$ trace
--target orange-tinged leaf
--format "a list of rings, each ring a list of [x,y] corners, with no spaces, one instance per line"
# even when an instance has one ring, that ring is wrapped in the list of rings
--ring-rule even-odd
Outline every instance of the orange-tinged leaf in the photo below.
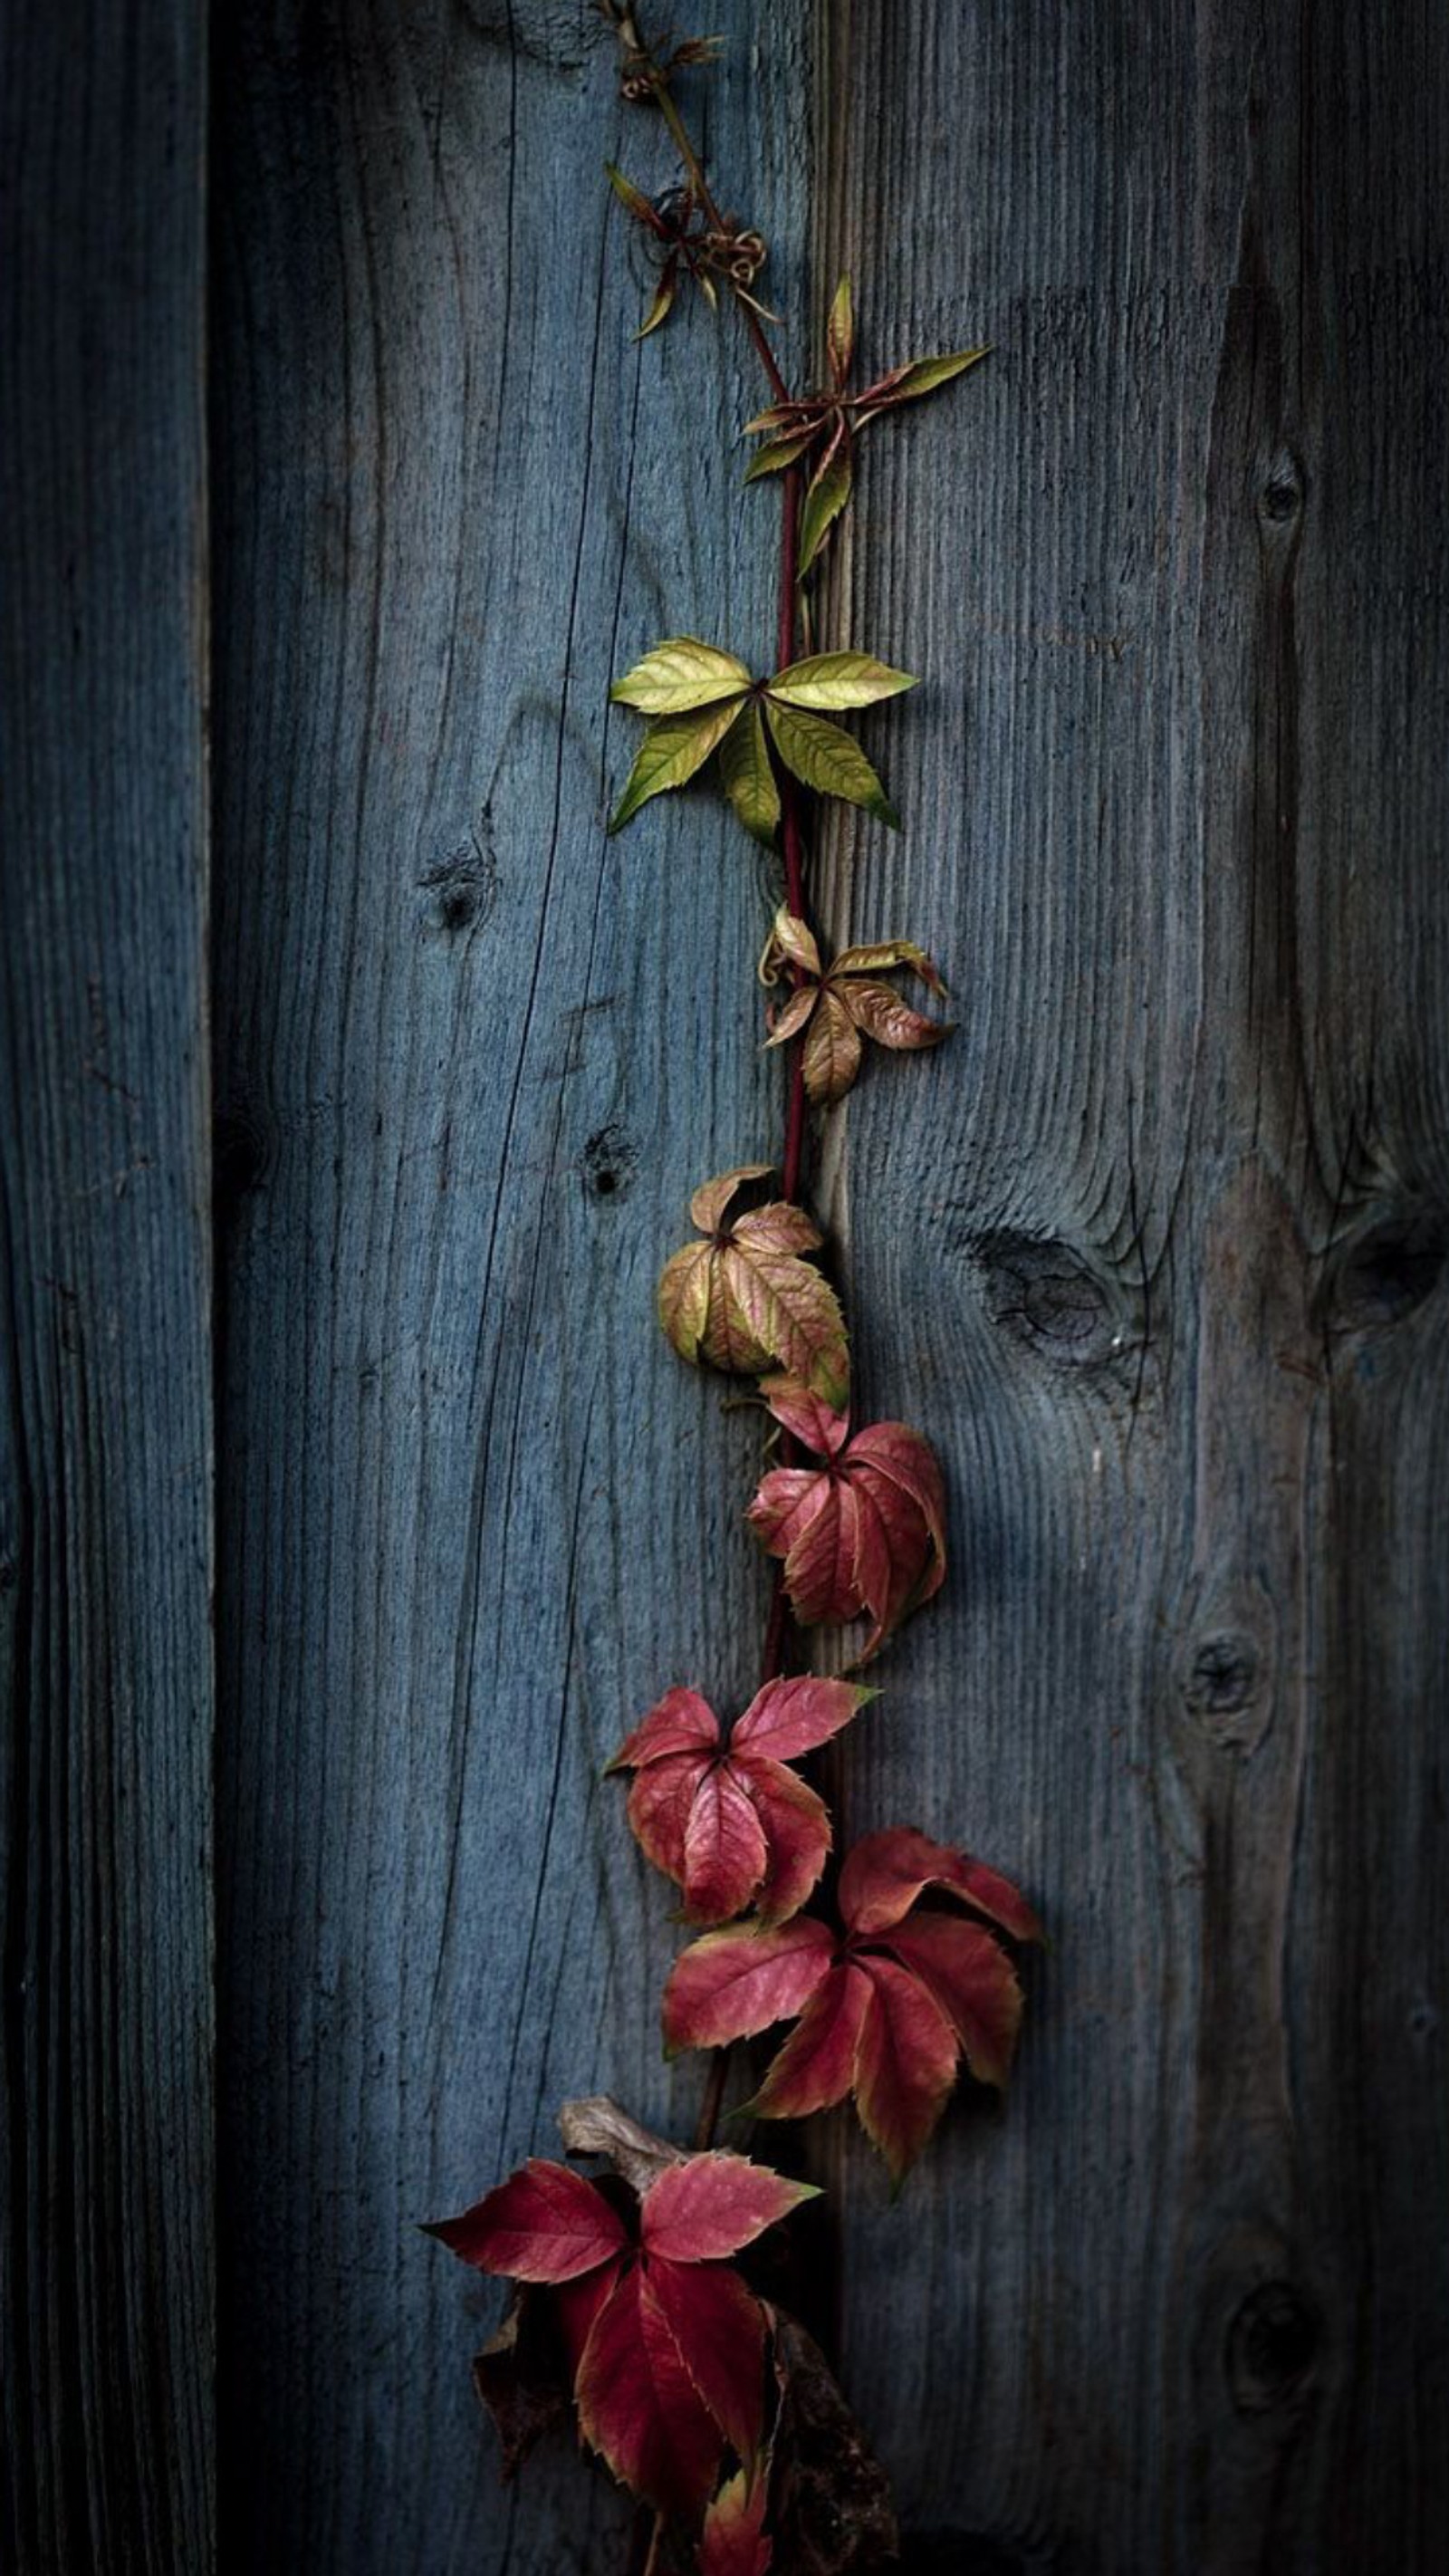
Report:
[[[926,2144],[954,2084],[959,2052],[957,2036],[935,1999],[908,1971],[892,1960],[871,1956],[861,1961],[856,1972],[868,1975],[872,1998],[862,2023],[856,2058],[854,2094],[863,2126],[884,2157],[898,2186]]]
[[[832,984],[832,990],[857,1029],[890,1050],[911,1051],[933,1046],[950,1034],[950,1024],[934,1022],[906,1004],[890,985],[865,977],[849,977]]]
[[[598,2268],[624,2247],[628,2239],[617,2213],[592,2184],[568,2168],[545,2159],[532,2159],[461,2216],[434,2223],[427,2229],[462,2260],[485,2272],[536,2283],[560,2283]]]
[[[607,827],[610,835],[617,833],[649,800],[687,783],[705,763],[736,719],[743,698],[736,696],[718,704],[655,718],[649,725],[624,788]]]
[[[927,1888],[938,1888],[966,1901],[1023,1943],[1042,1939],[1041,1926],[1029,1905],[1009,1880],[959,1850],[935,1842],[914,1828],[892,1828],[863,1837],[853,1848],[842,1870],[839,1891],[841,1917],[857,1937],[875,1937],[901,1922]]]
[[[764,2317],[758,2302],[729,2265],[692,2259],[687,2264],[650,2257],[646,2277],[695,2391],[740,2457],[749,2461],[758,2449],[762,2432]]]
[[[746,1516],[767,1551],[784,1560],[786,1588],[797,1616],[804,1624],[840,1624],[868,1612],[874,1624],[863,1655],[873,1654],[902,1618],[937,1592],[945,1572],[944,1492],[938,1464],[926,1441],[898,1422],[867,1426],[841,1447],[838,1427],[827,1415],[815,1435],[799,1400],[766,1386],[767,1401],[796,1436],[834,1453],[820,1469],[775,1469],[764,1477]]]
[[[820,1249],[821,1241],[819,1231],[803,1209],[792,1201],[772,1201],[746,1213],[734,1221],[731,1231],[732,1240],[754,1252],[797,1255]]]
[[[900,820],[872,766],[850,735],[828,719],[767,697],[766,713],[771,735],[786,767],[811,789],[857,805],[896,829]]]
[[[826,1925],[803,1914],[774,1930],[729,1930],[705,1934],[678,1957],[665,1987],[662,2016],[666,2048],[671,2056],[688,2047],[712,2047],[754,2034],[800,2012],[829,1971],[836,1941]]]
[[[837,286],[827,321],[826,338],[828,359],[837,389],[843,387],[852,365],[855,333],[851,281],[848,274],[842,276]]]
[[[835,1406],[844,1403],[849,1387],[849,1353],[844,1320],[836,1295],[822,1275],[792,1252],[773,1251],[757,1231],[747,1236],[742,1227],[722,1256],[730,1290],[759,1348]]]
[[[914,942],[901,940],[852,946],[838,953],[831,967],[832,976],[842,978],[857,975],[876,975],[895,968],[908,967],[940,998],[946,998],[947,989],[932,958]]]
[[[768,985],[776,981],[782,963],[801,969],[810,978],[818,980],[822,971],[820,953],[814,934],[806,921],[791,913],[787,905],[781,905],[775,913],[770,940],[761,967],[761,980]]]
[[[682,2264],[715,2263],[735,2254],[806,2201],[819,2195],[816,2186],[789,2180],[743,2156],[719,2150],[696,2154],[665,2170],[645,2194],[641,2206],[641,2235],[647,2254]]]
[[[798,2118],[833,2106],[851,2094],[856,2082],[858,2055],[873,1991],[865,1970],[851,1960],[835,1964],[803,2012],[799,2024],[771,2064],[761,2088],[748,2109],[760,2117]]]
[[[713,1233],[720,1225],[735,1196],[751,1183],[769,1176],[772,1166],[765,1164],[737,1167],[702,1184],[695,1190],[690,1201],[691,1220],[702,1233]]]
[[[1022,1990],[1010,1959],[986,1927],[943,1912],[916,1911],[881,1936],[895,1958],[924,1985],[954,2027],[971,2073],[979,2081],[1002,2091],[1006,2088],[1022,2014]]]
[[[781,800],[758,704],[749,702],[721,743],[719,755],[721,781],[737,817],[751,836],[772,848],[781,818]]]
[[[668,638],[647,652],[610,690],[610,700],[649,715],[684,714],[740,695],[752,685],[748,668],[735,657],[691,635]]]
[[[765,1043],[767,1048],[776,1048],[789,1043],[805,1028],[816,1008],[820,997],[819,986],[806,982],[796,989],[775,1015]]]
[[[803,1042],[803,1076],[808,1097],[816,1106],[832,1106],[845,1097],[854,1085],[862,1059],[862,1040],[851,1011],[831,984],[820,987],[817,1004]]]
[[[692,1363],[696,1362],[709,1325],[712,1296],[714,1253],[709,1242],[685,1246],[665,1264],[658,1283],[657,1302],[659,1319],[666,1336],[681,1357]]]
[[[728,2479],[712,2500],[705,2518],[697,2563],[697,2576],[768,2576],[772,2565],[772,2544],[764,2529],[769,2482],[762,2469],[753,2476],[741,2469]]]
[[[800,709],[840,711],[863,708],[919,685],[915,678],[862,653],[847,650],[809,656],[786,667],[765,683],[770,702]]]
[[[576,2394],[583,2436],[624,2484],[662,2512],[688,2514],[698,2509],[715,2484],[723,2448],[722,2431],[695,2388],[643,2265],[627,2270],[594,2321],[578,2370]]]

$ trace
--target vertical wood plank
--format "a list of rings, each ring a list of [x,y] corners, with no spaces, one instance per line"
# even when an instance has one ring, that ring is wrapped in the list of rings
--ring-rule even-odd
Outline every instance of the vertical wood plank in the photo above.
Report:
[[[1443,861],[1449,658],[1444,470],[1449,288],[1437,137],[1449,116],[1449,37],[1438,14],[1337,6],[1095,9],[854,1],[831,11],[829,244],[856,268],[868,363],[990,334],[990,372],[870,453],[849,611],[856,641],[929,676],[907,726],[881,726],[908,831],[836,839],[836,904],[857,937],[908,932],[940,955],[962,998],[962,1034],[926,1073],[873,1082],[850,1108],[847,1193],[866,1382],[878,1405],[946,1424],[958,1531],[957,1581],[891,1660],[889,1694],[848,1775],[855,1823],[909,1814],[1022,1873],[1051,1923],[1017,2093],[1004,2118],[963,2110],[897,2211],[843,2137],[834,2164],[851,2213],[845,2362],[932,2565],[1071,2571],[1438,2568],[1449,2545],[1444,2209],[1449,2158],[1440,2020],[1449,1965],[1442,1818],[1447,1577],[1438,1487],[1449,1419],[1445,1289],[1449,910]]]
[[[4,1887],[4,2040],[0,2142],[5,2437],[0,2529],[6,2566],[30,2573],[204,2570],[212,2564],[211,1637],[208,1068],[205,1018],[204,27],[188,0],[144,0],[110,12],[63,0],[54,9],[8,12],[0,71],[0,525],[4,555],[0,837],[6,935],[0,946],[0,1873]]]
[[[661,2065],[657,1999],[676,1936],[599,1768],[632,1718],[673,1680],[748,1695],[764,1623],[765,1574],[728,1505],[745,1499],[756,1433],[671,1359],[651,1320],[656,1267],[686,1232],[689,1188],[774,1142],[778,1088],[742,1002],[766,928],[769,881],[710,796],[689,796],[607,843],[602,822],[634,749],[634,724],[606,706],[609,679],[661,632],[703,628],[764,659],[773,629],[770,552],[733,433],[758,401],[733,345],[698,311],[641,351],[629,342],[648,287],[601,177],[606,153],[658,188],[673,175],[656,120],[617,104],[607,35],[585,7],[271,5],[221,32],[217,347],[218,821],[217,1062],[223,1169],[220,1442],[225,2521],[241,2566],[598,2573],[621,2564],[628,2516],[561,2443],[504,2494],[466,2367],[501,2305],[411,2225],[475,2197],[525,2152],[551,2150],[557,2101],[605,2085],[655,2122],[693,2123],[699,2072]],[[703,95],[720,183],[789,248],[779,286],[794,301],[803,272],[810,73],[792,0],[758,70],[743,29]]]

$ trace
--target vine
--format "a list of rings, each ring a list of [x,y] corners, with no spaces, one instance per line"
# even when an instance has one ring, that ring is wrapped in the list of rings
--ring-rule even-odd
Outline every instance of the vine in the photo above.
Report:
[[[847,1097],[870,1043],[900,1053],[935,1048],[950,1030],[905,1001],[890,977],[908,973],[939,1001],[946,987],[927,952],[902,937],[850,945],[826,963],[809,916],[809,830],[816,800],[836,797],[893,828],[899,820],[869,759],[839,717],[904,694],[915,680],[863,650],[810,650],[809,584],[851,499],[862,433],[976,366],[985,347],[906,362],[852,391],[856,334],[850,280],[839,282],[825,323],[825,385],[792,395],[769,336],[777,320],[755,293],[768,254],[760,232],[722,213],[674,95],[674,77],[715,57],[715,38],[652,50],[628,0],[599,0],[621,48],[623,97],[659,113],[678,159],[676,180],[655,196],[607,164],[613,190],[652,256],[657,279],[638,339],[662,328],[686,286],[740,314],[771,398],[745,429],[758,442],[745,481],[779,484],[776,666],[763,677],[718,644],[680,635],[656,645],[610,691],[646,725],[608,830],[713,763],[736,818],[779,861],[781,895],[760,962],[769,1046],[788,1056],[781,1158],[703,1181],[690,1202],[696,1237],[665,1261],[658,1320],[681,1359],[756,1381],[775,1451],[744,1517],[777,1568],[757,1694],[728,1727],[696,1689],[671,1687],[618,1747],[607,1771],[628,1777],[627,1820],[648,1860],[678,1888],[692,1938],[668,1975],[661,2012],[666,2051],[712,2051],[699,2123],[689,2152],[651,2134],[607,2098],[564,2104],[558,2121],[568,2155],[604,2162],[601,2175],[536,2157],[478,2203],[430,2230],[466,2262],[516,2284],[506,2322],[474,2367],[511,2476],[544,2429],[575,2414],[581,2437],[644,2507],[635,2566],[731,2576],[862,2570],[891,2563],[897,2545],[888,2491],[817,2347],[760,2280],[755,2245],[814,2191],[716,2142],[734,2047],[790,2025],[738,2120],[802,2119],[851,2099],[898,2192],[963,2070],[988,2087],[1006,2086],[1022,2008],[1011,1944],[1040,1938],[1033,1912],[1009,1880],[911,1826],[868,1834],[845,1855],[823,1912],[833,1840],[828,1809],[805,1768],[878,1694],[855,1677],[946,1579],[945,1485],[931,1443],[901,1421],[851,1426],[849,1333],[804,1196],[810,1119]],[[842,1676],[804,1671],[802,1630],[864,1627]]]

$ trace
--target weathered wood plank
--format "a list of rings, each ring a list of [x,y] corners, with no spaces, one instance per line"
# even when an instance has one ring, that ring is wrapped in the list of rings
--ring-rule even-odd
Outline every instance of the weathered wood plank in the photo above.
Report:
[[[893,1659],[891,1697],[848,1771],[858,1823],[910,1811],[1022,1871],[1055,1932],[1007,2118],[962,2117],[897,2212],[853,2149],[838,2158],[852,2226],[845,2365],[939,2564],[1079,2571],[1432,2570],[1449,2551],[1444,2009],[1449,1873],[1442,1834],[1447,1578],[1439,1485],[1449,1422],[1444,1280],[1449,913],[1443,856],[1449,669],[1444,463],[1449,325],[1440,147],[1449,115],[1449,33],[1440,13],[1350,7],[1097,10],[853,0],[833,29],[831,244],[857,265],[869,358],[991,333],[990,372],[870,457],[851,619],[861,641],[935,680],[889,737],[909,830],[836,849],[837,900],[857,936],[907,930],[938,952],[962,995],[962,1035],[927,1075],[874,1083],[851,1108],[847,1191],[868,1388],[882,1405],[947,1418],[960,1549],[958,1581]]]
[[[672,1679],[745,1691],[758,1656],[767,1586],[737,1524],[757,1435],[669,1357],[650,1320],[654,1270],[685,1232],[688,1188],[774,1138],[778,1088],[747,1011],[769,884],[709,797],[690,798],[607,844],[602,817],[633,750],[634,726],[605,705],[609,678],[662,629],[704,627],[765,655],[772,631],[769,548],[749,542],[734,430],[754,401],[734,348],[693,315],[641,352],[628,341],[642,299],[601,179],[607,151],[659,186],[671,173],[654,121],[616,106],[604,30],[583,6],[297,8],[277,2],[222,31],[218,173],[218,1083],[224,1142],[220,1450],[225,2518],[239,2565],[364,2571],[608,2568],[628,2526],[615,2498],[558,2452],[508,2497],[477,2419],[466,2363],[499,2303],[409,2225],[472,2197],[525,2151],[550,2148],[553,2104],[602,2083],[654,2120],[693,2121],[699,2075],[661,2066],[656,2006],[675,1936],[598,1769],[630,1718]],[[756,204],[802,278],[810,72],[795,4],[775,12],[759,83],[741,45],[709,90],[720,170],[763,175]]]
[[[0,841],[6,934],[0,953],[0,1866],[5,1905],[3,2109],[0,2128],[4,2411],[0,2554],[18,2572],[204,2570],[212,2564],[210,1393],[205,769],[203,19],[185,0],[147,0],[110,12],[65,0],[46,11],[9,11],[0,45],[0,528],[5,556]]]

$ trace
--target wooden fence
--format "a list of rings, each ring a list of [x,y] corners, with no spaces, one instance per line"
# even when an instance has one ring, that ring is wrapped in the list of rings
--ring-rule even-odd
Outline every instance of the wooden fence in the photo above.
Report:
[[[606,37],[583,0],[193,0],[11,10],[2,40],[5,939],[0,953],[0,1853],[4,1853],[3,2521],[17,2576],[236,2568],[314,2576],[555,2576],[618,2569],[628,2518],[561,2453],[505,2494],[467,2360],[497,2310],[414,2226],[552,2144],[552,2106],[607,2086],[658,2125],[692,2120],[698,2070],[659,2060],[657,1990],[676,1944],[598,1768],[625,1724],[675,1678],[749,1683],[765,1572],[734,1518],[758,1433],[670,1358],[649,1292],[699,1176],[755,1155],[777,1123],[748,990],[771,872],[702,796],[653,809],[621,842],[601,822],[631,748],[607,681],[656,634],[769,635],[769,549],[730,443],[754,389],[702,314],[642,347],[600,163],[664,182],[657,131],[615,99]],[[911,2535],[906,2564],[937,2576],[1436,2576],[1449,2558],[1449,17],[1419,0],[727,0],[707,147],[727,200],[762,223],[793,328],[848,265],[869,357],[997,344],[983,372],[870,454],[867,555],[841,550],[830,614],[852,639],[927,676],[881,738],[907,819],[830,845],[830,913],[857,934],[911,933],[940,955],[961,1034],[924,1069],[861,1090],[833,1176],[865,1402],[930,1419],[947,1453],[956,1567],[836,1782],[854,1826],[916,1816],[1019,1875],[1054,1936],[1034,1977],[1020,2079],[1005,2115],[956,2114],[900,2204],[842,2123],[821,2165],[850,2250],[835,2306],[841,2372],[891,2468]]]

